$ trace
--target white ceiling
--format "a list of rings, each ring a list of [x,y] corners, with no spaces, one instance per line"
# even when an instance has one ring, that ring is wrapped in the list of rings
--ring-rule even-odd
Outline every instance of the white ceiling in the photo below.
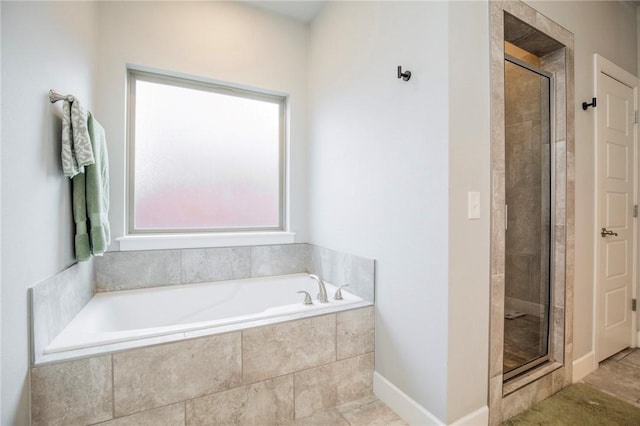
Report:
[[[326,0],[291,0],[287,1],[259,0],[241,0],[251,5],[304,22],[308,22],[312,21],[324,4]]]

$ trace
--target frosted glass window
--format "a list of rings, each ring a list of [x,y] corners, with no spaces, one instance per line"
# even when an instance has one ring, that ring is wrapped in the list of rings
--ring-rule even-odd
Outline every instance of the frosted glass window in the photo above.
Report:
[[[130,72],[130,164],[133,168],[130,172],[130,223],[131,232],[160,232],[254,230],[282,229],[283,129],[284,98],[245,91],[233,90],[216,85],[171,78],[164,78],[136,72]]]

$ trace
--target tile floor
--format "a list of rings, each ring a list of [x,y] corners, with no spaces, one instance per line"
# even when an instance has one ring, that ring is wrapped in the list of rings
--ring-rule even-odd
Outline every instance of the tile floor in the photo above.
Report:
[[[285,425],[287,426],[409,426],[399,416],[383,403],[374,395],[371,395],[361,399],[330,409],[315,414],[309,417],[299,419]]]
[[[597,370],[586,377],[582,381],[603,392],[639,407],[640,407],[640,349],[627,349],[602,362]]]
[[[541,347],[541,318],[530,315],[526,315],[521,317],[512,319],[505,319],[504,328],[504,371],[507,372],[539,357],[541,353],[546,353],[546,348]]]
[[[312,416],[297,420],[282,426],[402,426],[409,425],[383,403],[374,394],[364,398],[327,410],[317,413]],[[606,360],[600,364],[599,369],[585,378],[584,382],[603,392],[640,407],[640,348],[638,349],[628,349]],[[510,335],[515,339],[526,336],[527,332],[521,333],[523,327],[515,327],[511,330],[520,329]],[[538,322],[528,321],[529,333],[534,333],[538,326]],[[527,325],[527,320],[523,319],[518,326]],[[512,325],[516,325],[515,321]]]

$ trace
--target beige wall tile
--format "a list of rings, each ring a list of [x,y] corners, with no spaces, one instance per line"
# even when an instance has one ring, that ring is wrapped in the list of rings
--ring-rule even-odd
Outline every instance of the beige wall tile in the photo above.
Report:
[[[251,275],[251,248],[247,247],[236,247],[232,248],[219,248],[189,249],[181,250],[181,283],[197,283],[213,281],[218,281],[249,278]]]
[[[556,302],[566,298],[565,302],[556,307],[556,312],[566,306],[564,327],[572,327],[573,303],[574,256],[573,249],[575,238],[573,232],[574,222],[575,162],[574,149],[575,145],[574,116],[574,68],[573,35],[537,12],[521,1],[506,1],[496,0],[489,3],[491,14],[491,80],[492,100],[491,104],[492,122],[492,237],[492,286],[495,286],[496,276],[503,278],[501,253],[505,250],[500,233],[504,212],[497,209],[500,205],[501,174],[505,168],[501,151],[504,147],[504,95],[503,43],[504,37],[504,11],[564,43],[566,47],[544,57],[541,63],[545,69],[552,71],[556,77],[556,106],[555,141],[566,141],[566,146],[561,146],[560,163],[566,161],[566,172],[563,165],[557,177],[568,180],[567,184],[558,186],[559,193],[566,191],[566,201],[560,203],[556,212],[559,224],[566,224],[566,228],[556,229],[555,290]],[[550,375],[532,378],[535,382],[517,390],[503,398],[502,374],[497,370],[502,359],[501,346],[504,303],[494,299],[499,296],[497,287],[492,290],[491,341],[489,405],[489,424],[496,425],[529,407],[561,387],[570,383],[570,375],[572,355],[572,336],[570,332],[566,332],[564,341],[557,341],[562,334],[554,336],[554,341],[564,348],[565,367]],[[566,275],[566,294],[561,289],[565,284],[564,275]],[[495,350],[494,345],[500,345],[500,350]]]
[[[286,244],[284,245],[260,246],[250,247],[251,255],[250,272],[252,277],[257,277],[307,272],[306,262],[307,252],[307,244]]]
[[[312,274],[316,274],[322,279],[332,284],[339,286],[349,284],[347,291],[373,303],[374,299],[375,260],[308,244],[306,263],[307,271]]]
[[[102,426],[185,426],[185,413],[184,402],[175,404],[166,406],[146,411],[132,415],[112,420],[98,424]]]
[[[509,13],[515,16],[519,19],[528,24],[532,26],[535,24],[536,16],[537,12],[533,8],[522,2],[518,1],[503,1],[502,4],[502,8]]]
[[[565,45],[573,45],[573,34],[544,15],[536,11],[535,23],[535,27],[561,43]]]
[[[98,292],[181,284],[181,250],[152,250],[150,251],[108,252],[101,256],[95,258],[96,278],[96,286]]]
[[[495,426],[502,424],[502,407],[503,381],[502,373],[497,376],[491,377],[489,381],[489,426]]]
[[[365,308],[341,312],[337,314],[337,347],[337,359],[343,359],[374,351],[375,327],[374,328],[375,318],[374,307],[367,307]]]
[[[293,390],[293,374],[282,377],[236,388],[195,399],[186,402],[186,411],[187,425],[191,426],[202,425],[273,425],[292,421],[294,413]]]
[[[492,174],[492,196],[491,229],[491,275],[504,274],[505,262],[505,172],[494,171]]]
[[[529,408],[536,403],[546,398],[552,394],[553,389],[552,376],[549,374],[534,382],[505,397],[502,402],[502,420],[505,421]]]
[[[33,326],[33,334],[34,354],[37,362],[47,345],[59,334],[90,300],[95,292],[94,275],[94,262],[92,258],[91,261],[77,263],[52,277],[47,279],[31,288],[31,307]]]
[[[553,346],[551,355],[553,360],[559,363],[564,363],[565,338],[564,340],[565,332],[564,334],[565,316],[565,312],[564,308],[557,307],[553,307],[553,322],[554,320],[553,329]]]
[[[374,359],[373,352],[363,355],[295,373],[295,418],[302,418],[324,409],[336,406],[369,395],[373,392],[373,379]]]
[[[113,354],[115,415],[121,416],[231,388],[241,384],[241,336],[238,332],[190,340]]]
[[[242,331],[242,355],[244,383],[251,383],[328,363],[336,360],[335,340],[336,336],[336,315],[333,314],[255,328]]]
[[[504,306],[505,302],[504,297],[505,292],[504,275],[493,275],[491,281],[491,301],[490,324],[490,357],[489,374],[491,378],[498,375],[502,378],[503,369],[504,331]]]
[[[111,419],[113,412],[111,355],[104,356],[36,367],[31,370],[32,416],[32,425],[77,425],[93,423]]]

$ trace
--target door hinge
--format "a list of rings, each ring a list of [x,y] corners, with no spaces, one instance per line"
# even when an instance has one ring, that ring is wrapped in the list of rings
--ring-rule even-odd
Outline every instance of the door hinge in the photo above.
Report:
[[[634,313],[637,309],[637,299],[632,299],[632,305],[631,303],[632,310]]]
[[[634,115],[634,124],[638,124],[639,116],[638,110],[635,110]]]
[[[634,205],[633,212],[633,217],[636,218],[638,217],[638,205]]]

